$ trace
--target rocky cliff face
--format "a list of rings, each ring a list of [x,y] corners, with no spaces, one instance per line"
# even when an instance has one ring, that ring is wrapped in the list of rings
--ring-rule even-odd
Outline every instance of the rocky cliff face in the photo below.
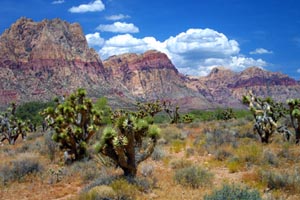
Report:
[[[241,107],[240,98],[249,90],[260,96],[272,96],[277,100],[284,101],[288,98],[300,97],[300,88],[299,83],[285,75],[278,73],[269,72],[253,67],[238,73],[222,68],[216,68],[206,77],[191,78],[180,74],[165,54],[155,51],[149,51],[142,54],[125,54],[111,57],[102,62],[97,53],[88,47],[87,42],[79,24],[71,24],[59,19],[47,20],[36,22],[22,17],[0,36],[0,107],[12,101],[19,102],[49,100],[55,96],[67,94],[80,87],[87,89],[90,96],[96,98],[102,96],[107,96],[113,106],[132,106],[136,101],[169,100],[187,109],[200,109],[220,106]]]
[[[199,93],[197,93],[185,85],[185,77],[179,73],[172,63],[165,54],[152,50],[140,55],[136,54],[125,54],[111,57],[103,62],[106,70],[111,74],[111,78],[116,84],[117,82],[127,89],[137,99],[150,101],[158,99],[165,100],[169,100],[175,103],[182,105],[182,107],[197,108],[208,108],[212,107],[212,103],[210,103]]]
[[[59,19],[49,20],[45,20],[41,22],[35,22],[26,18],[21,18],[2,34],[0,38],[0,96],[0,104],[5,104],[11,101],[44,100],[48,100],[57,95],[62,95],[67,93],[80,87],[87,88],[92,96],[97,96],[107,93],[107,88],[101,86],[105,81],[106,74],[101,60],[96,52],[88,47],[86,40],[79,24],[70,24]]]
[[[288,98],[300,98],[300,86],[295,80],[291,78],[286,75],[276,72],[269,72],[257,67],[251,67],[241,72],[237,73],[221,67],[213,69],[209,75],[205,77],[201,77],[197,78],[189,79],[187,85],[202,94],[210,101],[216,102],[222,106],[240,107],[241,105],[240,99],[251,89],[256,95],[264,97],[270,96],[277,100],[284,102]]]

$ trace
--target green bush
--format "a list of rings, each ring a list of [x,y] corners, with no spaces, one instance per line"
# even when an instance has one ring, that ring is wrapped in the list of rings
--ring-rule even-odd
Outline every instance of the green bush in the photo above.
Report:
[[[88,192],[86,193],[82,193],[79,198],[79,200],[107,200],[112,199],[110,200],[117,199],[117,195],[115,191],[110,187],[106,185],[101,185],[93,188]]]
[[[22,104],[16,108],[16,117],[17,117],[23,120],[30,120],[30,122],[36,125],[41,125],[43,120],[43,117],[39,114],[40,112],[48,107],[54,107],[54,102],[29,102]]]
[[[260,196],[259,192],[256,190],[252,190],[248,188],[239,186],[231,185],[226,185],[228,184],[222,186],[222,188],[218,190],[214,190],[211,195],[205,195],[204,200],[261,200],[262,198]]]
[[[184,186],[187,186],[195,189],[196,188],[203,187],[211,185],[213,175],[209,172],[206,170],[199,167],[194,166],[190,166],[192,167],[183,168],[175,171],[174,179],[176,183],[178,183]]]

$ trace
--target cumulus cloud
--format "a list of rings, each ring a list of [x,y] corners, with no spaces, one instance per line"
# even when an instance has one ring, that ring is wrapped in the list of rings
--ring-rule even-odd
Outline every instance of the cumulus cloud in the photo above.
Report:
[[[104,38],[101,37],[99,32],[95,32],[94,34],[88,34],[85,36],[89,45],[91,46],[98,47],[102,47],[105,41]]]
[[[62,0],[56,0],[51,3],[53,4],[62,4],[66,1]]]
[[[114,21],[126,19],[130,18],[130,16],[129,15],[117,14],[119,15],[115,15],[107,16],[106,19],[109,20]]]
[[[234,40],[230,40],[223,34],[215,31],[211,29],[190,29],[185,32],[181,33],[174,37],[170,37],[167,41],[167,47],[172,53],[179,54],[183,56],[189,56],[195,53],[199,57],[224,57],[236,54],[239,52],[239,47],[238,43]]]
[[[164,53],[168,56],[181,73],[196,75],[206,75],[215,67],[222,66],[236,71],[240,71],[248,67],[253,66],[263,67],[268,64],[262,59],[254,59],[240,54],[240,49],[237,41],[228,39],[225,35],[211,29],[190,29],[185,32],[170,37],[164,41],[160,41],[153,37],[136,38],[130,34],[117,35],[105,41],[102,48],[99,51],[101,58],[105,59],[110,56],[125,53],[143,53],[148,50],[154,49]]]
[[[256,54],[273,54],[273,52],[263,48],[259,48],[255,49],[255,50],[250,52],[250,54],[253,54],[251,55]]]
[[[93,2],[91,2],[87,4],[82,4],[78,6],[75,6],[69,9],[69,12],[74,13],[79,13],[92,12],[103,11],[105,8],[105,6],[101,0],[96,0]]]
[[[105,25],[102,24],[97,27],[96,29],[103,32],[107,32],[122,33],[137,33],[139,32],[139,28],[135,26],[135,25],[131,23],[119,22],[114,22],[113,24]]]

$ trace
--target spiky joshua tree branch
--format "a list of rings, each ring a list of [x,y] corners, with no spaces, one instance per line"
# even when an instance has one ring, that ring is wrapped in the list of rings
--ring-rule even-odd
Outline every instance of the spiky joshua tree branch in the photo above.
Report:
[[[132,177],[136,176],[138,164],[147,159],[152,153],[156,144],[160,129],[155,125],[151,124],[151,120],[147,117],[141,117],[138,113],[118,112],[117,119],[114,120],[113,126],[107,127],[104,129],[101,140],[96,145],[96,151],[101,153],[111,158],[116,164],[119,167],[124,171],[124,175],[128,177]]]

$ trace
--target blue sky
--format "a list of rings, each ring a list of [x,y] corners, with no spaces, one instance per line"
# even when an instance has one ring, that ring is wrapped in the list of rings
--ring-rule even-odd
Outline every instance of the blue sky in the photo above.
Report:
[[[279,71],[298,79],[300,78],[300,1],[296,0],[187,0],[183,1],[169,0],[154,0],[148,1],[132,0],[7,0],[0,0],[0,29],[1,33],[19,18],[23,16],[38,21],[46,19],[60,18],[69,22],[76,22],[80,23],[91,47],[95,48],[99,53],[101,58],[105,59],[112,55],[129,52],[140,53],[150,49],[156,49],[167,54],[181,73],[195,75],[206,75],[214,66],[224,66],[236,71],[240,71],[250,66],[259,66],[272,71]]]

